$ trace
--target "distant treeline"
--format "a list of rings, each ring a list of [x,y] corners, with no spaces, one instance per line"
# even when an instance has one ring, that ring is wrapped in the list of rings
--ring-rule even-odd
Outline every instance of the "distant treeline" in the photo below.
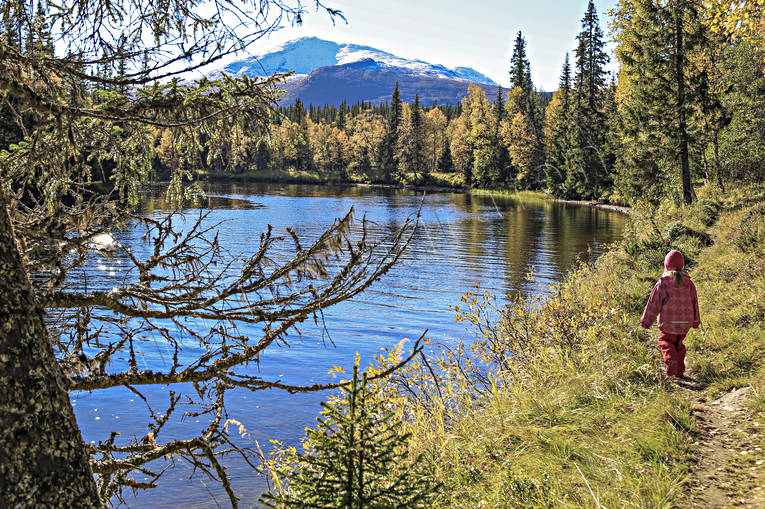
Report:
[[[726,180],[762,180],[765,175],[765,49],[762,26],[744,21],[731,24],[731,13],[718,17],[714,7],[702,10],[695,1],[673,1],[660,10],[649,0],[622,1],[611,16],[620,68],[617,78],[606,71],[609,59],[594,3],[588,5],[571,60],[567,53],[557,90],[551,97],[533,86],[523,33],[518,32],[510,64],[511,91],[488,98],[481,88],[471,85],[461,105],[421,105],[417,97],[410,105],[401,102],[397,86],[387,104],[304,105],[300,100],[278,109],[270,130],[242,134],[241,145],[222,155],[220,166],[255,177],[289,169],[311,175],[321,181],[359,181],[379,183],[443,183],[465,187],[545,190],[564,198],[609,200],[616,202],[656,201],[671,194],[687,202],[694,199],[692,181],[713,180],[722,188]],[[161,141],[170,131],[157,137],[159,166],[171,163]]]

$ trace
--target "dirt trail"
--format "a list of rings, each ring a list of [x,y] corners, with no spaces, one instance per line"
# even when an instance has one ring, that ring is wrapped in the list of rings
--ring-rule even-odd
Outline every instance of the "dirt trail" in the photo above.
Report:
[[[676,386],[692,403],[699,433],[693,445],[695,465],[690,472],[689,495],[692,507],[715,508],[740,507],[747,508],[765,508],[765,487],[760,485],[765,469],[765,452],[763,448],[761,423],[756,422],[747,403],[753,392],[751,387],[735,389],[713,400],[706,401],[704,388],[694,381],[676,381]]]

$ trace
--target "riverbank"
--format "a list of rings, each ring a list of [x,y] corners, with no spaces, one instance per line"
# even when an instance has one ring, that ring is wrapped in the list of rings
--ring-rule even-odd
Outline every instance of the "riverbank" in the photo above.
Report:
[[[765,185],[735,189],[719,197],[710,186],[698,190],[699,200],[688,208],[665,205],[655,211],[632,214],[624,238],[594,265],[580,265],[550,298],[499,308],[492,296],[478,292],[466,294],[455,315],[474,329],[477,345],[442,350],[430,358],[438,377],[423,363],[409,367],[399,381],[421,390],[403,397],[391,384],[389,397],[400,400],[412,435],[412,453],[425,452],[433,477],[443,484],[436,507],[719,507],[724,506],[761,507],[765,500],[765,467],[763,460],[765,417],[765,308],[761,292],[765,285]],[[689,381],[668,379],[656,343],[658,331],[639,328],[640,315],[653,285],[662,272],[663,257],[670,248],[681,249],[698,290],[702,327],[691,331],[686,339]]]
[[[438,193],[453,192],[495,196],[510,196],[522,199],[538,199],[555,201],[568,204],[586,206],[627,214],[631,214],[633,210],[628,207],[587,200],[568,200],[555,197],[550,194],[541,191],[465,188],[461,181],[461,176],[451,173],[435,173],[428,176],[432,183],[426,184],[386,184],[365,182],[351,179],[343,180],[321,179],[317,174],[289,169],[280,171],[273,170],[255,175],[248,173],[241,174],[208,172],[199,170],[196,174],[197,179],[212,182],[226,182],[243,183],[247,182],[266,183],[295,184],[332,185],[395,189],[407,189],[417,191]]]
[[[496,190],[490,189],[472,189],[468,191],[472,194],[496,196],[515,196],[526,199],[541,199],[553,201],[561,203],[590,207],[617,212],[628,215],[634,213],[630,207],[599,202],[591,200],[570,200],[559,198],[545,192],[537,191]]]

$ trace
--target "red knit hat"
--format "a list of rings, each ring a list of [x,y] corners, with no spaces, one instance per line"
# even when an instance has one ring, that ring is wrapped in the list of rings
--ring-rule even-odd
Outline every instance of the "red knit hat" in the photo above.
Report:
[[[681,252],[676,250],[672,250],[665,256],[664,266],[667,271],[676,270],[682,270],[684,266],[684,258]]]

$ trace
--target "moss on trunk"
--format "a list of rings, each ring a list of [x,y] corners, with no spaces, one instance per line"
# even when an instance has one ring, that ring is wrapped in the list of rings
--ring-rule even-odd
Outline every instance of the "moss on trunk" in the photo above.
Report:
[[[63,376],[53,354],[43,319],[43,311],[38,305],[19,253],[7,209],[7,198],[0,193],[0,324],[0,499],[5,507],[99,507],[100,503],[86,452],[67,393],[64,389]]]

